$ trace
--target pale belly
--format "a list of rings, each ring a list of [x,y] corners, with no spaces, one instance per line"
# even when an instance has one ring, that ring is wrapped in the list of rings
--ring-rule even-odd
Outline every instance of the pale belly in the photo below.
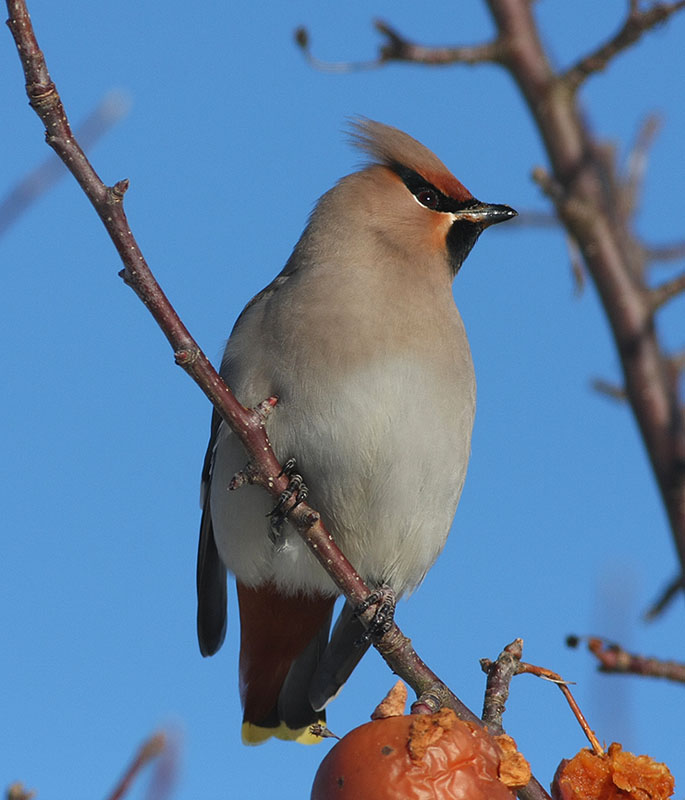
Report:
[[[323,521],[349,560],[365,580],[373,584],[388,583],[399,595],[416,588],[443,548],[465,480],[475,403],[475,386],[469,353],[440,372],[398,359],[396,364],[373,364],[342,379],[291,386],[287,389],[249,382],[233,387],[241,401],[251,404],[275,391],[282,397],[268,423],[269,438],[280,462],[293,456],[310,490],[308,503],[322,513]],[[233,475],[246,464],[246,456],[236,438],[224,427],[219,435],[211,484],[211,513],[219,552],[228,569],[242,582],[251,586],[271,580],[285,592],[297,591],[338,593],[332,582],[296,532],[286,524],[283,538],[276,547],[269,536],[268,515],[274,500],[259,487],[248,486],[229,493],[227,488]]]

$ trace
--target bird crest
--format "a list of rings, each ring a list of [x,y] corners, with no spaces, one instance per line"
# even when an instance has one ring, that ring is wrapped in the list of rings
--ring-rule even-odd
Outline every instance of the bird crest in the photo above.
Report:
[[[386,166],[396,171],[400,168],[409,169],[421,176],[425,181],[447,196],[459,202],[464,202],[472,199],[471,193],[452,174],[439,158],[421,143],[397,128],[362,117],[356,117],[351,119],[348,125],[348,131],[353,145],[367,154],[371,162]]]

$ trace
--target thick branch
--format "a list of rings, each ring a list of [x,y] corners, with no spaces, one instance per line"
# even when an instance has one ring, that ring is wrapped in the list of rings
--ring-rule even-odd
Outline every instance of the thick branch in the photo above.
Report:
[[[591,53],[581,59],[565,73],[562,79],[569,90],[575,92],[589,76],[604,69],[619,53],[635,44],[647,31],[651,30],[668,19],[674,13],[685,7],[685,0],[671,3],[657,3],[641,12],[637,3],[631,3],[629,12],[622,26],[611,39]]]
[[[583,118],[573,92],[569,92],[568,77],[560,78],[553,70],[542,45],[530,5],[526,0],[487,0],[506,53],[505,65],[516,81],[528,104],[544,142],[554,174],[541,181],[556,207],[558,216],[580,249],[589,272],[595,283],[611,326],[623,369],[626,393],[641,431],[668,515],[683,573],[685,569],[685,428],[676,386],[669,376],[669,369],[657,338],[648,288],[641,280],[634,267],[642,249],[620,216],[610,213],[618,198],[606,196],[607,179],[605,164]],[[647,14],[652,26],[685,4],[681,3],[654,6],[649,12],[639,12],[634,7],[632,14]]]

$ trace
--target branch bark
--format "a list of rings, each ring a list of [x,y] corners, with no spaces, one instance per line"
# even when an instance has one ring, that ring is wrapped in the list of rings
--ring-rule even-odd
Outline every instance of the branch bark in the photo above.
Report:
[[[564,74],[564,80],[570,89],[576,91],[589,76],[604,69],[619,53],[635,44],[645,33],[666,20],[673,14],[685,7],[685,0],[679,0],[679,2],[665,3],[659,2],[644,10],[640,10],[637,2],[630,2],[629,12],[622,26],[611,39],[591,53],[582,58]]]

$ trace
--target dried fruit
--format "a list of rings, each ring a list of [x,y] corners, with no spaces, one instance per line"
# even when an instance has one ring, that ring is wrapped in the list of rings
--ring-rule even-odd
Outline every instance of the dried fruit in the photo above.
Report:
[[[444,709],[433,715],[411,715],[377,719],[350,732],[330,751],[320,766],[313,785],[311,800],[447,800],[452,797],[464,800],[513,800],[516,793],[499,780],[498,774],[501,758],[500,749],[486,732],[476,725],[460,721],[451,710]]]
[[[656,762],[646,755],[637,756],[623,751],[620,744],[614,742],[603,755],[599,755],[588,749],[583,749],[571,759],[562,761],[557,770],[552,787],[553,800],[668,800],[674,792],[674,780],[666,764]]]

